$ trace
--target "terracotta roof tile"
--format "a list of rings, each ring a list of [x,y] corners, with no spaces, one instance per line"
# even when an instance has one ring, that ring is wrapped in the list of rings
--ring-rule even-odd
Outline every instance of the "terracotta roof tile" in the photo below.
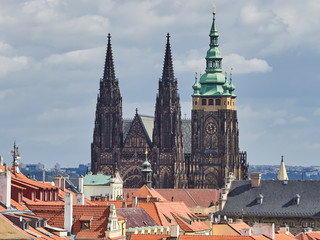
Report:
[[[148,214],[158,225],[162,226],[161,222],[157,209],[155,205],[155,203],[148,202],[148,203],[139,202],[138,205],[138,207],[140,207],[144,209]]]
[[[73,205],[73,215],[75,216],[75,220],[74,220],[72,233],[77,235],[76,239],[84,239],[89,237],[95,239],[102,239],[104,238],[107,227],[109,211],[109,206],[91,206],[85,205],[81,206],[77,205]],[[49,219],[48,224],[53,227],[64,228],[64,206],[48,205],[30,205],[29,207],[31,211],[42,217]],[[87,219],[87,216],[92,216],[93,218],[91,222],[90,230],[81,230],[81,224],[79,219],[82,217]]]
[[[224,236],[200,235],[181,235],[180,237],[179,235],[179,240],[253,240],[253,237],[249,236]]]
[[[253,232],[253,230],[250,226],[243,222],[236,222],[232,223],[229,223],[227,224],[240,234],[241,229],[248,228],[252,230]]]
[[[213,224],[212,227],[212,235],[219,236],[223,235],[234,236],[239,236],[240,234],[234,229],[229,225],[227,224],[222,224],[218,223],[220,224]]]
[[[294,236],[292,234],[288,235],[290,234],[281,233],[277,233],[275,235],[274,234],[275,240],[296,240]]]
[[[131,235],[131,236],[130,240],[170,240],[170,235],[152,235],[138,234],[135,234]]]
[[[154,198],[158,198],[160,202],[161,201],[168,201],[163,196],[154,189],[150,189],[145,185],[143,185],[140,189],[135,192],[134,193],[131,197],[132,200],[132,196],[143,198],[149,198],[147,197]]]

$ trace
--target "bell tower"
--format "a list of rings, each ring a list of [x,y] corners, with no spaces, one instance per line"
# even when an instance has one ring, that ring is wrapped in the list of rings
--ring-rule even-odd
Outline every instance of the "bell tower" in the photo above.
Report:
[[[216,14],[214,10],[212,24],[209,36],[210,40],[209,49],[206,55],[206,69],[203,75],[200,74],[200,81],[198,81],[198,75],[196,74],[192,97],[192,139],[191,162],[189,169],[189,188],[220,188],[224,186],[224,179],[231,171],[237,179],[243,179],[245,173],[246,159],[242,162],[239,154],[239,138],[238,123],[236,105],[236,96],[234,93],[235,87],[232,82],[232,73],[230,73],[228,81],[227,73],[223,74],[222,69],[222,57],[219,49],[218,39],[219,35],[216,25]]]

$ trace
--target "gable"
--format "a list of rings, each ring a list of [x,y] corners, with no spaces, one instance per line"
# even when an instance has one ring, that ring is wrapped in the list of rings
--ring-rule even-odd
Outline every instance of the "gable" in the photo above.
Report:
[[[151,147],[151,140],[145,127],[141,118],[138,114],[136,114],[130,125],[130,127],[124,141],[124,147],[145,147],[147,143],[149,147],[150,145]]]
[[[189,119],[182,119],[182,126],[183,140],[184,152],[190,154],[191,152],[191,120]],[[149,116],[139,115],[140,118],[146,132],[150,140],[150,143],[152,140],[152,134],[154,126],[154,117]],[[123,135],[124,143],[125,143],[132,125],[135,118],[133,120],[131,119],[124,119],[123,122]]]

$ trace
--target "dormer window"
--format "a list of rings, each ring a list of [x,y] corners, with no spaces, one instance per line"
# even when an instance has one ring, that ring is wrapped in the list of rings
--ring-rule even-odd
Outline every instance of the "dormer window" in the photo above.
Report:
[[[296,194],[295,200],[295,204],[298,205],[300,204],[300,198],[301,198],[299,194]]]
[[[261,194],[260,193],[257,199],[257,203],[260,204],[264,203],[263,202],[263,198],[265,197]]]
[[[92,219],[93,221],[93,216],[81,216],[79,220],[81,225],[81,229],[83,230],[90,229],[91,223]]]

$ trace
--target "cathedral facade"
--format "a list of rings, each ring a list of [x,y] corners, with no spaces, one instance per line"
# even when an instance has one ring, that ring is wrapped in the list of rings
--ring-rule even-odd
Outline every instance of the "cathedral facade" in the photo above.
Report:
[[[158,188],[212,188],[223,187],[225,176],[232,172],[237,179],[246,179],[248,168],[246,160],[246,152],[239,152],[239,136],[237,114],[235,101],[236,97],[234,93],[235,88],[232,82],[232,76],[228,79],[222,72],[222,59],[218,46],[218,33],[215,22],[215,13],[213,13],[213,21],[210,33],[210,46],[206,58],[206,73],[201,76],[200,81],[196,80],[193,86],[192,105],[192,120],[181,119],[181,109],[178,91],[178,83],[174,75],[169,33],[167,39],[162,76],[159,81],[158,93],[156,97],[155,117],[140,115],[137,110],[133,120],[123,120],[122,115],[122,98],[120,92],[118,80],[115,75],[111,44],[111,38],[109,33],[103,78],[100,81],[100,90],[97,100],[93,141],[91,145],[91,167],[93,173],[101,172],[113,175],[118,170],[124,182],[124,187],[140,187],[142,182],[141,171],[142,164],[147,160],[151,163],[152,173],[152,186]]]

